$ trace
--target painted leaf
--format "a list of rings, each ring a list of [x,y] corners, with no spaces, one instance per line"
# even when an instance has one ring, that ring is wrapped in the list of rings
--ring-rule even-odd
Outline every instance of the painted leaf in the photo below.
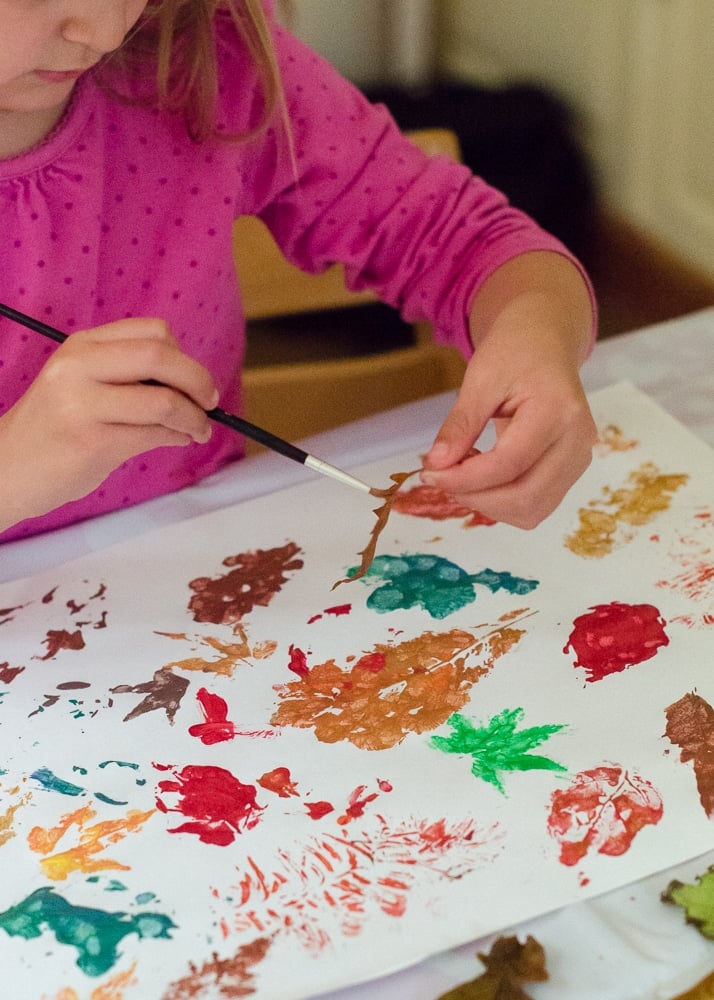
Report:
[[[531,754],[530,751],[564,728],[563,724],[552,724],[517,730],[524,713],[522,707],[510,710],[506,709],[492,718],[486,726],[476,727],[469,719],[457,713],[447,721],[453,732],[449,737],[432,736],[430,742],[432,746],[446,753],[472,756],[471,770],[474,775],[491,784],[505,794],[501,772],[533,770],[566,771],[564,766],[544,756]]]
[[[257,606],[267,606],[287,581],[286,572],[302,569],[303,561],[297,557],[301,551],[296,543],[288,542],[284,546],[238,554],[223,559],[223,565],[230,568],[229,572],[216,578],[202,577],[193,580],[188,584],[194,595],[188,603],[195,621],[233,625],[235,630],[239,630],[241,619]]]
[[[626,853],[638,832],[646,825],[656,825],[663,816],[663,803],[658,791],[645,779],[617,765],[603,765],[577,774],[568,789],[556,790],[551,797],[551,808],[547,823],[549,833],[561,844],[560,863],[570,866],[575,865],[591,848],[602,854],[615,857]]]
[[[378,556],[364,575],[365,583],[371,580],[384,581],[367,599],[367,607],[380,613],[417,607],[424,608],[433,618],[442,619],[474,602],[476,598],[475,585],[482,585],[492,592],[503,589],[512,594],[525,595],[538,586],[538,581],[514,577],[508,572],[499,572],[488,569],[472,575],[455,563],[434,554],[395,555]],[[349,575],[357,571],[351,568]]]
[[[486,970],[482,975],[443,994],[438,1000],[529,1000],[529,995],[521,987],[526,982],[542,982],[548,980],[544,949],[536,939],[529,935],[522,945],[515,936],[500,937],[495,940],[488,954],[477,953]]]
[[[685,911],[687,923],[694,924],[703,936],[714,940],[714,866],[710,866],[706,872],[696,878],[696,884],[683,883],[678,880],[672,881],[662,895],[662,901],[681,906]]]
[[[692,762],[701,803],[708,817],[714,816],[714,756],[711,749],[714,744],[714,710],[710,704],[700,696],[690,692],[666,709],[667,724],[665,734],[672,743],[680,748],[680,759],[682,763]]]
[[[441,522],[448,519],[465,519],[464,527],[489,526],[495,525],[497,522],[459,503],[453,497],[437,487],[420,484],[398,494],[393,501],[393,510],[400,513]]]
[[[469,700],[471,687],[490,670],[496,660],[514,646],[526,632],[511,625],[501,624],[480,635],[457,628],[441,634],[428,632],[399,644],[377,644],[353,663],[349,669],[343,669],[331,659],[311,667],[296,680],[276,688],[281,701],[271,720],[273,725],[313,728],[318,741],[329,743],[347,740],[361,749],[380,750],[400,744],[408,733],[421,733],[435,730]]]

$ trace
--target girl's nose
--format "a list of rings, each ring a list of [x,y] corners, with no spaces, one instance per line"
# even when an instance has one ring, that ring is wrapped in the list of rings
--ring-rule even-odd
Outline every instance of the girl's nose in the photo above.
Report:
[[[97,53],[104,54],[112,51],[121,45],[130,26],[127,22],[125,3],[121,0],[82,0],[73,5],[73,10],[65,19],[62,25],[61,34],[65,40],[92,50]]]

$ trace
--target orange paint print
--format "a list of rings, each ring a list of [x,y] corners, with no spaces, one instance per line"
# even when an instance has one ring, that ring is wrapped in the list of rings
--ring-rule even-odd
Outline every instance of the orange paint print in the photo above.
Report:
[[[16,812],[30,800],[31,794],[28,793],[9,805],[0,816],[0,846],[6,843],[15,836],[15,832],[13,828],[14,819]],[[19,787],[15,786],[8,794],[15,795],[19,793]]]
[[[349,669],[343,669],[331,659],[313,666],[301,679],[276,687],[281,702],[271,721],[274,725],[313,729],[319,742],[330,743],[346,740],[361,749],[380,750],[399,745],[408,734],[429,732],[442,724],[469,701],[471,687],[491,670],[494,662],[517,644],[526,632],[507,624],[484,627],[484,633],[455,629],[442,633],[428,632],[399,644],[379,644],[354,662]]]
[[[281,851],[274,870],[266,871],[249,856],[238,885],[229,888],[241,894],[234,918],[235,931],[292,935],[309,954],[317,956],[339,935],[353,937],[380,914],[399,919],[406,914],[412,888],[426,873],[439,879],[458,880],[492,859],[500,833],[497,827],[481,831],[472,819],[449,822],[412,819],[393,824],[378,816],[379,828],[350,838],[345,834],[327,834],[311,838],[302,849]]]
[[[136,961],[126,970],[114,975],[91,991],[88,1000],[124,1000],[125,990],[130,987],[138,985],[138,981],[135,974],[136,966]],[[83,1000],[72,987],[65,987],[57,993],[55,1000]]]
[[[49,878],[56,881],[64,880],[71,872],[78,871],[88,874],[109,870],[129,870],[129,866],[112,859],[94,857],[107,849],[108,844],[117,843],[130,833],[137,832],[154,813],[154,809],[143,812],[133,809],[120,819],[102,821],[90,826],[85,825],[97,815],[90,803],[72,812],[64,815],[57,826],[50,828],[34,827],[28,835],[28,846],[36,853],[47,855],[40,863],[44,874]],[[58,854],[50,854],[74,825],[79,830],[79,844]]]
[[[261,660],[270,657],[277,647],[277,643],[271,640],[264,641],[249,645],[245,629],[238,627],[234,630],[238,640],[230,643],[215,637],[196,635],[192,641],[186,633],[173,633],[157,632],[157,634],[173,639],[196,643],[193,648],[197,651],[203,646],[217,654],[213,659],[208,659],[209,655],[189,657],[185,659],[171,662],[164,666],[165,670],[178,669],[189,671],[198,671],[227,677],[231,677],[239,664],[250,664],[252,660]]]
[[[611,453],[624,452],[633,449],[639,444],[638,440],[626,437],[621,428],[613,424],[609,424],[598,429],[598,438],[594,447],[594,453],[601,456]]]
[[[591,501],[589,505],[579,510],[579,528],[565,538],[565,544],[574,554],[586,558],[602,558],[618,547],[630,541],[634,535],[633,529],[647,524],[669,508],[673,496],[690,478],[685,474],[662,474],[653,463],[644,463],[629,475],[625,485],[615,490],[605,486],[602,499]]]

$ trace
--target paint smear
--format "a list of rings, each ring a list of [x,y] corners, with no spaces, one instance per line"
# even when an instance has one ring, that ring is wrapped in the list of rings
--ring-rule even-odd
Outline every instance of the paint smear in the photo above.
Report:
[[[556,790],[551,797],[551,807],[547,822],[548,833],[560,844],[560,862],[567,866],[574,866],[591,850],[604,855],[615,857],[626,853],[639,831],[647,825],[656,825],[663,817],[663,804],[661,796],[651,783],[636,774],[616,765],[604,765],[578,773],[568,788]]]
[[[456,712],[447,722],[452,731],[448,737],[435,735],[430,738],[430,745],[446,753],[472,757],[471,771],[474,776],[488,782],[505,795],[505,790],[501,776],[505,772],[539,770],[562,772],[567,770],[564,766],[544,756],[530,753],[535,748],[566,727],[562,724],[551,724],[519,729],[518,726],[524,715],[523,708],[507,709],[492,717],[486,726],[476,726],[468,719]]]
[[[109,870],[130,870],[129,866],[107,857],[100,857],[110,844],[115,844],[131,833],[139,832],[155,810],[142,811],[131,809],[122,817],[87,825],[97,814],[89,804],[62,817],[58,825],[52,828],[34,827],[28,835],[28,845],[33,852],[45,855],[40,863],[43,873],[54,881],[64,880],[71,872],[79,871],[88,874]],[[79,842],[74,846],[56,854],[51,853],[73,827],[77,828]]]
[[[378,798],[378,793],[373,793],[365,794],[368,786],[360,785],[350,794],[347,807],[342,815],[337,818],[338,825],[343,826],[354,820],[363,817],[366,806]]]
[[[384,555],[374,559],[370,568],[363,574],[366,582],[370,580],[385,581],[368,597],[367,606],[371,609],[382,613],[419,607],[427,611],[432,617],[440,620],[476,601],[475,586],[483,586],[493,593],[502,589],[512,594],[526,595],[538,586],[538,581],[515,577],[508,572],[497,572],[487,568],[473,575],[449,560],[433,554],[415,554],[398,556]]]
[[[232,740],[238,734],[234,723],[228,720],[228,707],[226,701],[221,697],[208,691],[203,687],[198,690],[196,696],[204,717],[204,722],[190,726],[188,731],[191,736],[199,738],[204,745],[211,745]]]
[[[187,817],[187,822],[168,830],[169,833],[187,833],[198,836],[201,842],[218,846],[226,846],[234,842],[236,835],[255,826],[259,821],[263,808],[257,804],[255,786],[243,783],[226,769],[216,766],[187,765],[178,770],[162,765],[153,765],[159,769],[172,771],[173,780],[164,779],[158,783],[158,791],[178,795],[178,803],[170,808],[157,793],[156,802],[158,809],[164,813],[175,812]]]
[[[300,945],[314,956],[329,948],[336,935],[354,937],[381,915],[394,919],[405,915],[412,889],[418,880],[423,882],[426,873],[439,880],[459,879],[492,860],[495,842],[500,836],[496,827],[486,831],[478,829],[472,819],[457,821],[409,819],[393,826],[379,816],[377,829],[361,831],[354,840],[344,835],[325,835],[312,838],[301,848],[281,850],[274,869],[265,871],[250,856],[239,880],[240,899],[235,916],[236,930],[240,932],[285,933],[294,935]],[[284,914],[292,914],[287,922]]]
[[[176,713],[189,685],[189,681],[164,668],[155,671],[152,680],[135,685],[119,685],[110,689],[112,693],[122,694],[127,693],[142,694],[146,696],[125,716],[123,721],[130,721],[152,711],[164,711],[169,722],[173,725]]]
[[[290,644],[288,652],[289,656],[288,665],[289,670],[301,677],[306,677],[309,673],[306,654],[301,648],[297,647],[293,644]]]
[[[230,568],[230,572],[216,578],[202,577],[195,579],[188,584],[194,594],[188,605],[195,621],[230,625],[238,629],[242,619],[256,607],[267,607],[288,579],[286,574],[301,569],[304,563],[298,556],[301,550],[295,542],[289,542],[281,547],[242,553],[223,559],[223,565]]]
[[[680,748],[680,762],[685,763],[692,763],[701,804],[708,817],[714,817],[714,710],[708,702],[697,694],[689,692],[666,709],[666,723],[665,735],[674,745]]]
[[[621,428],[613,424],[609,424],[599,429],[598,438],[593,450],[595,455],[602,456],[613,453],[620,453],[631,450],[639,445],[639,441],[635,439],[626,438]]]
[[[334,811],[334,806],[328,801],[323,800],[316,802],[306,802],[305,805],[309,817],[314,820],[319,820],[330,813]]]
[[[20,674],[25,670],[25,666],[17,666],[11,667],[8,661],[0,663],[0,683],[9,684]]]
[[[189,671],[198,671],[228,677],[232,677],[238,664],[251,664],[253,660],[261,660],[270,657],[278,646],[274,640],[262,641],[249,645],[245,628],[237,627],[234,630],[238,640],[234,642],[226,642],[218,638],[198,635],[191,639],[184,633],[175,633],[157,632],[157,634],[176,640],[193,642],[195,651],[202,646],[210,650],[215,654],[213,659],[209,659],[204,656],[191,657],[166,664],[164,669],[169,670],[174,668]]]
[[[322,613],[318,613],[312,616],[308,620],[308,624],[312,624],[318,620],[322,619],[323,615],[331,615],[337,617],[349,614],[352,609],[351,603],[347,603],[326,608]]]
[[[19,809],[30,801],[32,795],[28,794],[18,798],[15,802],[8,805],[3,813],[0,813],[0,847],[6,843],[16,835],[13,827],[15,815]],[[9,790],[9,795],[17,795],[19,791],[19,786]]]
[[[496,521],[457,502],[455,498],[437,487],[421,484],[399,493],[394,497],[392,509],[401,514],[437,521],[444,521],[450,519],[464,519],[464,528],[496,525]]]
[[[565,539],[565,545],[576,555],[587,558],[602,558],[634,537],[634,531],[628,530],[648,524],[669,508],[674,495],[690,478],[684,474],[662,474],[653,463],[645,463],[629,475],[625,485],[617,489],[604,487],[602,499],[590,501],[589,506],[579,509],[579,528]]]
[[[88,1000],[123,1000],[126,989],[139,985],[135,974],[137,962],[133,962],[129,968],[113,975],[90,993]],[[54,1000],[83,1000],[72,987],[64,987],[57,994]]]
[[[297,784],[292,780],[290,772],[287,767],[279,766],[263,774],[257,781],[260,786],[266,790],[274,793],[282,798],[289,798],[293,796],[299,797],[299,793],[297,790]]]
[[[31,779],[35,780],[40,784],[43,789],[65,795],[72,796],[77,796],[85,794],[85,790],[80,786],[60,778],[47,768],[43,767],[35,771],[30,775]]]
[[[80,650],[85,648],[85,642],[81,630],[76,630],[73,632],[63,629],[56,630],[52,629],[47,631],[46,638],[42,640],[47,649],[45,656],[34,656],[33,659],[46,660],[53,658],[62,650]]]
[[[9,936],[19,936],[27,940],[38,938],[46,931],[52,933],[58,943],[72,947],[77,951],[76,965],[88,976],[100,976],[110,970],[119,958],[118,946],[125,937],[134,933],[140,939],[170,939],[170,931],[177,928],[167,915],[147,912],[135,915],[73,905],[50,887],[40,887],[18,904],[0,914],[0,926]]]
[[[658,581],[657,586],[681,593],[690,600],[705,603],[710,608],[714,608],[714,516],[710,510],[702,509],[697,512],[690,530],[687,534],[680,537],[670,552],[671,557],[680,570],[671,578]],[[703,624],[714,623],[714,615],[710,614],[708,623],[706,613],[703,618]]]
[[[398,644],[379,644],[343,670],[331,659],[311,667],[306,677],[275,687],[281,701],[271,721],[275,725],[314,729],[315,737],[324,744],[346,740],[363,750],[380,750],[399,745],[409,733],[423,733],[436,729],[469,700],[472,686],[490,671],[495,661],[517,644],[525,633],[510,623],[473,632],[457,629],[444,633],[427,632]]]
[[[249,996],[256,992],[254,976],[255,969],[265,958],[272,943],[271,938],[266,936],[254,940],[240,947],[234,955],[228,958],[221,958],[215,953],[210,960],[199,966],[189,962],[189,973],[181,979],[171,984],[163,994],[162,1000],[196,1000],[196,998],[211,996],[229,998],[239,998]]]
[[[573,628],[563,652],[567,653],[572,649],[576,657],[573,666],[585,668],[587,682],[594,682],[654,657],[660,648],[669,644],[669,639],[664,630],[665,623],[656,607],[648,604],[634,605],[615,602],[604,605],[597,605],[573,621]]]

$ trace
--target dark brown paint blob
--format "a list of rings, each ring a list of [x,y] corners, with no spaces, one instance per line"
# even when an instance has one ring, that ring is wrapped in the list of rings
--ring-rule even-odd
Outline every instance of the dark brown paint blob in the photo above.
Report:
[[[231,568],[229,572],[217,578],[200,577],[193,580],[188,584],[194,595],[188,603],[195,621],[232,625],[235,629],[246,615],[257,606],[266,607],[287,581],[286,573],[302,568],[304,562],[297,557],[300,552],[299,546],[292,541],[283,546],[270,549],[243,553],[223,559],[223,565]]]
[[[690,692],[666,709],[667,722],[665,735],[674,745],[680,747],[680,762],[685,763],[692,762],[701,803],[708,817],[714,816],[714,710],[710,704],[700,696]]]

